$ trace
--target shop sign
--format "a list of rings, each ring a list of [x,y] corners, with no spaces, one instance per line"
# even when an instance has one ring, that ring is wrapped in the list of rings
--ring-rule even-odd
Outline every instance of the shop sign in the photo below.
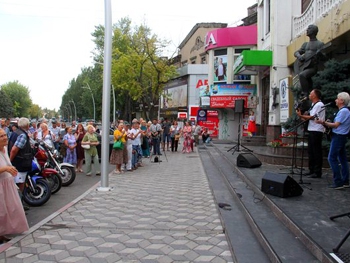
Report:
[[[210,107],[213,108],[234,108],[235,106],[235,101],[243,99],[245,104],[244,107],[247,107],[247,96],[211,96],[210,99]]]
[[[179,112],[178,115],[178,119],[186,119],[187,117],[187,113],[183,112]]]

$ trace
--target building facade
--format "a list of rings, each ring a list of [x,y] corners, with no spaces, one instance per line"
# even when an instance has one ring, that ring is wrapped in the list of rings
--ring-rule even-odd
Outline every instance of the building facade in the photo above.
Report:
[[[290,89],[295,83],[295,73],[292,67],[295,61],[294,52],[300,48],[303,43],[308,41],[306,34],[306,29],[311,23],[319,27],[318,39],[326,44],[332,42],[331,47],[326,50],[327,56],[340,61],[350,57],[350,0],[259,0],[257,4],[248,9],[248,16],[242,20],[244,25],[237,27],[228,27],[222,23],[200,23],[195,26],[179,46],[180,52],[174,61],[179,67],[179,77],[168,84],[166,88],[168,95],[174,85],[182,86],[186,93],[186,105],[168,107],[166,102],[162,102],[161,116],[179,117],[180,111],[183,118],[197,120],[199,110],[216,111],[218,122],[215,128],[219,139],[237,140],[237,136],[246,135],[247,120],[249,115],[254,113],[257,126],[257,135],[266,136],[266,143],[279,137],[282,131],[282,125],[294,112],[295,99]],[[234,108],[237,100],[243,100],[244,109],[242,113]]]

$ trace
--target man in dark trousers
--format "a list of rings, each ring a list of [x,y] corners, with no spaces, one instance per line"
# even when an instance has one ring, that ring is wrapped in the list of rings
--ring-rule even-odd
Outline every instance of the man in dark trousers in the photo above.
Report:
[[[161,126],[156,118],[154,118],[152,123],[150,127],[151,136],[152,140],[153,152],[154,155],[161,155],[160,150],[160,146],[161,134],[162,130]]]
[[[321,178],[322,174],[323,159],[322,148],[322,141],[324,130],[325,129],[323,125],[316,122],[316,120],[325,121],[325,111],[323,102],[321,100],[321,92],[317,89],[313,89],[309,95],[309,99],[312,103],[307,115],[306,113],[302,114],[300,109],[297,109],[296,114],[303,120],[308,122],[308,149],[309,169],[309,173],[305,174],[312,178]]]

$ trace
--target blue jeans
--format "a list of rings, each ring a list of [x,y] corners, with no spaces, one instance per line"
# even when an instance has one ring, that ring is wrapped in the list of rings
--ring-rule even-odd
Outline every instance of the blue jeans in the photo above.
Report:
[[[141,149],[139,145],[132,145],[132,167],[134,168],[136,167],[138,162],[139,162],[142,155],[142,153]]]
[[[347,160],[346,152],[346,148],[345,145],[347,141],[347,135],[338,135],[333,133],[328,157],[328,161],[330,165],[333,172],[333,181],[335,186],[342,186],[345,184],[349,184],[349,168]],[[339,166],[340,163],[341,169]]]

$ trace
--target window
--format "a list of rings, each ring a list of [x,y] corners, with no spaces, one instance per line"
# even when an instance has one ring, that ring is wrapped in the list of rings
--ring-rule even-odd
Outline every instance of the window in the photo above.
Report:
[[[264,0],[263,7],[263,24],[264,36],[270,33],[270,0]]]

